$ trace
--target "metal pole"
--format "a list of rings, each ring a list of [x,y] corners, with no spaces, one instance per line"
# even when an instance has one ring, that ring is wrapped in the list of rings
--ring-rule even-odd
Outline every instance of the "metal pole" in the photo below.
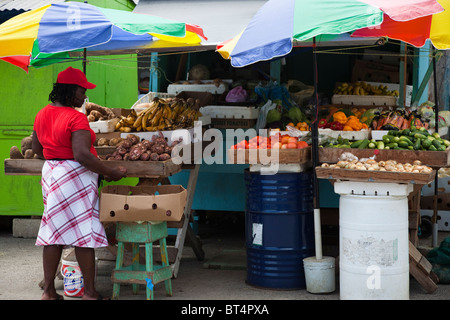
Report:
[[[317,62],[316,43],[316,39],[314,36],[313,41],[313,65],[314,85],[315,107],[314,109],[316,118],[313,120],[311,128],[312,130],[311,135],[312,133],[312,159],[313,169],[314,175],[313,173],[314,179],[313,183],[314,185],[314,208],[320,208],[319,197],[319,190],[318,183],[315,171],[315,167],[318,166],[318,149],[319,145],[318,136],[318,110],[319,106],[318,85],[318,73]]]
[[[320,207],[320,202],[318,181],[315,169],[318,165],[318,149],[319,145],[318,134],[318,111],[319,107],[318,84],[318,74],[316,46],[316,39],[314,36],[313,41],[313,71],[314,77],[315,113],[315,118],[312,123],[312,152],[313,174],[313,184],[314,190],[313,194],[314,208],[314,219],[315,241],[315,248],[316,260],[320,260],[323,258],[322,253],[321,230]]]
[[[83,50],[83,71],[86,76],[86,72],[87,56],[87,50],[85,47]]]
[[[432,246],[437,248],[438,244],[438,236],[437,213],[437,205],[438,183],[438,175],[436,171],[435,182],[434,198],[433,205],[433,215],[431,220],[432,222]],[[437,83],[436,62],[435,55],[436,51],[434,47],[432,48],[433,58],[432,56],[433,62],[433,73],[434,81],[435,111],[435,132],[439,132],[439,100],[437,87]]]

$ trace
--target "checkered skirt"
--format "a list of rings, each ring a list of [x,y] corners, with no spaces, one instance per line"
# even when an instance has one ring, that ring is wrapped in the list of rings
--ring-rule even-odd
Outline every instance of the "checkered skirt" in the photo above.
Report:
[[[41,183],[43,196],[44,210],[40,227],[36,242],[36,246],[49,245],[69,245],[73,246],[94,248],[107,246],[108,244],[104,228],[99,218],[98,174],[91,172],[76,161],[70,160],[58,161],[60,160],[47,160],[43,166]]]

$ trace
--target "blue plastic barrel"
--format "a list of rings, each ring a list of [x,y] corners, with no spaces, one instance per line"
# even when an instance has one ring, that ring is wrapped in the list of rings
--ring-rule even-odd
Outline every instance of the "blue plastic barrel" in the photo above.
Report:
[[[250,172],[247,168],[245,172],[246,194],[246,207],[245,216],[247,267],[247,283],[259,287],[278,289],[302,289],[306,287],[303,265],[303,259],[314,255],[314,225],[312,175],[312,171],[287,173],[279,173],[272,175],[264,175],[257,172]]]

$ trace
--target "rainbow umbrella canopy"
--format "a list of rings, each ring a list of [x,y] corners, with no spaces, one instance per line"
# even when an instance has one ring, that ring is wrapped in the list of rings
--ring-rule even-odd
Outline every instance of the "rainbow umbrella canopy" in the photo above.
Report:
[[[383,21],[381,25],[375,28],[365,28],[357,30],[352,34],[352,37],[386,37],[402,41],[410,44],[416,47],[423,47],[428,39],[436,49],[445,50],[450,48],[450,0],[437,0],[444,10],[441,10],[430,14],[419,17],[411,17],[406,16],[402,18],[391,17],[385,13],[383,15]],[[401,1],[405,3],[410,1]]]
[[[262,6],[242,32],[233,38],[217,46],[217,51],[226,59],[230,59],[233,67],[243,67],[253,63],[287,55],[292,49],[296,42],[309,41],[313,38],[347,33],[364,28],[369,31],[380,31],[385,20],[400,21],[408,21],[422,19],[428,19],[444,10],[440,3],[444,3],[448,1],[424,0],[330,0],[270,0]],[[385,32],[367,33],[363,36],[373,37],[378,36],[390,36]]]
[[[11,63],[27,71],[29,66],[39,67],[59,62],[71,58],[68,53],[85,49],[89,51],[110,50],[118,50],[154,46],[156,42],[166,46],[169,42],[176,46],[201,44],[201,37],[205,39],[202,29],[198,26],[154,16],[98,7],[86,3],[76,2],[66,2],[57,4],[52,4],[17,15],[0,25],[0,59]]]

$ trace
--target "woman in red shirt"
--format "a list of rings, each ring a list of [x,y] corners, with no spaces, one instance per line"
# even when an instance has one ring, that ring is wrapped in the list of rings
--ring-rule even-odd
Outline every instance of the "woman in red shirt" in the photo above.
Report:
[[[108,246],[107,238],[99,217],[98,176],[103,175],[109,181],[117,181],[126,175],[126,169],[120,166],[116,168],[105,166],[98,158],[94,146],[95,134],[90,128],[86,115],[74,109],[82,106],[86,98],[86,90],[95,88],[95,84],[89,83],[81,70],[70,67],[60,73],[49,97],[51,103],[39,111],[35,118],[33,136],[33,151],[46,160],[42,170],[41,184],[43,193],[44,211],[36,245],[43,246],[44,292],[41,299],[62,299],[62,296],[56,293],[54,279],[61,256],[64,245],[74,246],[77,260],[83,275],[84,287],[83,299],[102,299],[101,295],[96,291],[94,283],[95,275],[95,255],[94,248]]]

